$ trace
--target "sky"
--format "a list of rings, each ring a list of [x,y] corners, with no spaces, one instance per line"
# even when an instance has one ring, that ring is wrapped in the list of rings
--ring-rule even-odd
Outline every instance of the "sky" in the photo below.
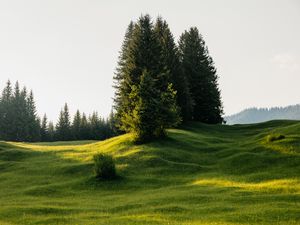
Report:
[[[229,115],[250,107],[262,107],[283,106],[300,103],[300,0],[226,0],[172,0],[129,0],[123,1],[105,0],[0,0],[0,90],[4,87],[7,80],[18,81],[34,92],[39,115],[46,113],[51,120],[56,121],[61,107],[67,102],[72,114],[78,109],[83,112],[90,113],[97,110],[104,117],[108,115],[111,109],[114,92],[112,79],[126,28],[131,20],[136,21],[141,14],[149,13],[153,17],[162,16],[168,23],[177,41],[182,32],[192,26],[196,26],[202,34],[217,68],[221,93],[225,114]]]

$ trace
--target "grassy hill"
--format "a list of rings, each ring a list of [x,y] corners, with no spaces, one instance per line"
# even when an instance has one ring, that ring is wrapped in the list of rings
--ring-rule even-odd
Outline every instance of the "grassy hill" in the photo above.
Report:
[[[135,224],[207,225],[266,224],[279,225],[300,224],[300,123],[293,121],[272,121],[266,123],[247,125],[225,126],[213,126],[194,123],[181,129],[170,130],[168,139],[149,144],[136,146],[132,144],[130,135],[124,135],[100,142],[69,142],[34,144],[0,142],[0,225],[17,224],[114,224],[118,225]],[[92,155],[98,152],[107,152],[115,157],[120,178],[112,181],[97,181],[93,175]],[[285,139],[267,143],[266,135],[273,134],[285,134]]]

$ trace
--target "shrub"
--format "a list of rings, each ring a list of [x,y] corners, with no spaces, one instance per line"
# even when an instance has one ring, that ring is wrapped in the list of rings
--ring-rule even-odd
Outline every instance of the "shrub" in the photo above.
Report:
[[[94,158],[94,168],[96,175],[96,177],[104,179],[112,179],[116,177],[116,172],[115,163],[112,156],[100,153],[101,154],[98,154],[94,155],[93,160]]]
[[[285,138],[285,136],[281,134],[271,134],[267,136],[267,142],[273,142],[279,140],[281,140]]]

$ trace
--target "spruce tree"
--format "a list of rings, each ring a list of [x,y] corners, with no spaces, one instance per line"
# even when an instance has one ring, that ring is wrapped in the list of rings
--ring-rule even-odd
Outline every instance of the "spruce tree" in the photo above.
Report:
[[[6,84],[6,86],[3,90],[1,98],[1,109],[0,114],[1,112],[0,119],[0,123],[1,127],[0,131],[1,135],[1,139],[6,140],[13,140],[12,138],[14,135],[14,131],[11,125],[13,122],[13,118],[14,114],[12,109],[13,93],[11,82],[8,80]]]
[[[218,78],[215,66],[202,37],[199,33],[197,28],[193,27],[188,31],[186,31],[181,35],[179,43],[180,57],[183,71],[188,81],[192,98],[194,102],[193,115],[193,120],[202,122],[215,124],[216,123],[223,123],[222,113],[223,114],[222,104],[220,96],[220,91],[218,87]]]
[[[91,136],[90,133],[90,127],[88,121],[88,120],[85,113],[83,113],[81,118],[80,127],[80,139],[82,140],[86,140],[91,139],[90,136]]]
[[[63,109],[62,109],[60,113],[58,122],[56,126],[56,136],[57,140],[66,141],[68,141],[72,139],[72,136],[70,118],[69,111],[67,103],[65,103],[65,105]]]
[[[126,53],[126,61],[121,66],[122,75],[117,88],[117,95],[122,97],[121,104],[117,105],[116,110],[120,120],[120,128],[127,132],[132,132],[136,135],[136,140],[143,142],[165,135],[165,129],[175,124],[179,121],[178,116],[178,107],[169,107],[166,113],[162,103],[166,96],[170,97],[169,92],[175,95],[175,91],[171,91],[170,80],[170,72],[163,61],[162,48],[160,44],[158,36],[154,29],[150,16],[146,15],[139,18],[138,22],[134,24]],[[161,115],[171,113],[171,111],[177,115],[169,118],[177,118],[170,123],[169,119]],[[176,105],[173,95],[170,101],[174,100],[174,105]],[[176,109],[175,112],[171,110]]]
[[[166,77],[173,85],[174,90],[176,90],[176,96],[177,103],[180,109],[180,114],[183,120],[186,121],[190,120],[192,115],[193,104],[189,90],[187,80],[183,73],[179,59],[178,49],[175,43],[174,38],[172,34],[166,21],[159,17],[158,17],[155,24],[154,30],[158,38],[161,49],[162,59],[163,66],[167,69],[170,74],[170,77]]]
[[[165,92],[161,92],[156,86],[157,85],[155,81],[149,72],[145,70],[141,77],[141,81],[138,87],[134,86],[130,96],[135,103],[135,106],[133,110],[125,115],[122,122],[126,124],[130,129],[129,131],[135,134],[135,141],[143,143],[158,138],[165,136],[165,129],[174,125],[180,122],[180,119],[178,114],[178,110],[175,99],[176,93],[172,90],[171,83]]]
[[[128,77],[127,65],[128,65],[130,57],[130,48],[129,48],[132,37],[133,31],[135,24],[131,21],[128,26],[125,35],[118,60],[118,63],[115,74],[113,78],[114,79],[114,83],[113,87],[115,88],[114,105],[114,109],[115,109],[117,113],[115,119],[116,117],[116,123],[120,125],[121,113],[121,112],[125,110],[126,105],[128,105],[128,93],[131,89],[129,84],[127,81],[126,77]]]
[[[72,128],[73,137],[75,140],[79,140],[81,139],[80,137],[81,121],[81,114],[79,110],[77,110],[73,119]]]
[[[20,88],[18,81],[15,84],[14,91],[11,104],[11,109],[13,113],[13,119],[11,124],[11,129],[13,134],[10,138],[10,140],[19,141],[24,141],[26,133],[22,133],[27,129],[28,129],[27,124],[28,126],[26,119],[24,122],[24,118],[23,113],[28,111],[26,109],[26,105],[25,104],[25,108],[23,108],[21,93]],[[26,103],[26,99],[25,102]]]
[[[48,129],[48,122],[46,114],[44,114],[41,124],[41,132],[40,130],[41,141],[45,142],[46,141],[50,141]]]
[[[52,121],[51,120],[48,124],[48,127],[47,127],[49,139],[50,140],[47,140],[51,142],[56,140],[55,138],[56,136],[55,129],[54,125]]]
[[[34,98],[33,92],[31,90],[30,93],[27,99],[27,104],[28,122],[28,140],[31,141],[39,141],[40,139],[40,120],[37,116],[36,112],[36,108]]]

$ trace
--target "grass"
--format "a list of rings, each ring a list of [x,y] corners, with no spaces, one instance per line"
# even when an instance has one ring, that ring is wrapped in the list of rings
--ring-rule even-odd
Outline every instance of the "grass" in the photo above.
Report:
[[[131,143],[131,135],[124,135],[100,142],[78,142],[42,143],[33,144],[0,142],[0,225],[19,224],[74,224],[78,225],[97,224],[133,225],[138,224],[152,225],[156,224],[193,225],[247,225],[258,224],[293,225],[300,224],[300,123],[295,121],[273,121],[265,123],[248,125],[225,126],[217,125],[206,125],[194,123],[186,126],[182,129],[169,130],[169,138],[149,144],[136,146]],[[99,181],[94,177],[92,157],[97,153],[107,153],[114,156],[120,178],[108,181]],[[283,134],[285,139],[268,142],[266,137],[271,134]]]

